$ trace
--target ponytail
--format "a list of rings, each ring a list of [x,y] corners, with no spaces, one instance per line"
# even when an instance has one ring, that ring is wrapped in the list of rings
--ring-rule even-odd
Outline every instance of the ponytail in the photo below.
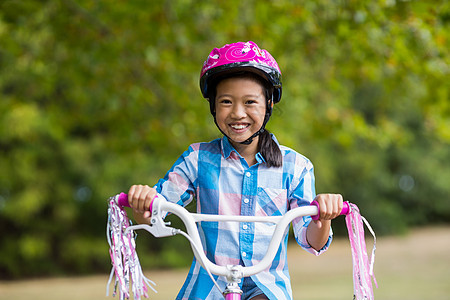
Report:
[[[258,144],[258,148],[266,161],[267,167],[282,167],[282,156],[281,151],[277,143],[273,140],[271,134],[266,128],[259,136]]]

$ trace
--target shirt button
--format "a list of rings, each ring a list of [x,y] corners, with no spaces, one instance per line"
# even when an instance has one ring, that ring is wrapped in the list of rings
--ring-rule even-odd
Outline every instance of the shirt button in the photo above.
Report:
[[[244,201],[244,203],[247,203],[245,204],[249,203],[249,199],[245,198]]]
[[[242,256],[245,257],[246,257],[247,253],[246,255],[246,252],[242,252]]]
[[[245,176],[246,175],[248,177],[252,176],[251,175],[251,173],[250,172],[246,172]]]
[[[243,226],[244,231],[245,230],[249,228],[248,227],[245,223]]]

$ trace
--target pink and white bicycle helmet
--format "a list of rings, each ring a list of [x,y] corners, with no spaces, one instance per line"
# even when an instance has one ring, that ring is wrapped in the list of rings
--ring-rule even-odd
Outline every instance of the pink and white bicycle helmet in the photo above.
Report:
[[[214,105],[214,99],[210,99],[211,95],[211,89],[215,89],[216,79],[235,73],[248,72],[254,73],[260,77],[271,86],[271,95],[267,94],[266,114],[261,128],[245,141],[240,144],[248,144],[252,143],[253,139],[265,131],[265,127],[272,113],[272,104],[280,101],[282,92],[281,73],[277,63],[268,51],[261,49],[252,41],[246,42],[239,42],[226,45],[220,48],[214,48],[203,65],[200,78],[200,86],[203,97],[209,101],[211,114],[213,115],[215,124],[222,133],[226,136],[217,123]]]
[[[220,48],[214,48],[209,55],[202,68],[200,78],[200,86],[203,97],[208,99],[210,85],[211,79],[224,74],[241,71],[253,72],[262,77],[272,85],[273,89],[272,101],[276,103],[280,101],[282,92],[281,72],[276,61],[268,51],[259,48],[258,45],[251,41],[246,42],[239,42],[226,45]]]

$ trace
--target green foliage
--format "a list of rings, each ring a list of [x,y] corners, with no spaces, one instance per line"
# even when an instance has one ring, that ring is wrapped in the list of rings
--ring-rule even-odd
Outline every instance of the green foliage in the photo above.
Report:
[[[272,53],[283,71],[283,101],[277,106],[269,127],[280,141],[311,158],[316,168],[317,192],[339,192],[358,205],[379,234],[401,232],[411,226],[450,221],[450,165],[449,36],[450,6],[444,1],[324,1],[189,1],[131,1],[121,2],[74,0],[21,1],[5,0],[0,5],[0,250],[0,277],[7,278],[63,273],[107,272],[109,265],[105,239],[106,199],[136,183],[154,184],[191,142],[211,140],[219,135],[198,89],[198,77],[202,62],[212,48],[229,42],[253,40]],[[180,265],[175,252],[163,251],[164,258],[152,261],[165,247],[186,248],[185,241],[163,239],[142,244],[153,254],[146,265]]]

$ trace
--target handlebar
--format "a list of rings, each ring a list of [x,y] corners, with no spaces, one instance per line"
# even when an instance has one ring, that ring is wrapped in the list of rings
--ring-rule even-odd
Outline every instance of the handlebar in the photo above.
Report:
[[[202,221],[225,221],[248,222],[265,222],[277,224],[276,226],[266,254],[262,260],[256,265],[248,267],[242,267],[240,270],[242,277],[247,277],[258,273],[266,269],[272,263],[282,239],[285,230],[294,219],[304,216],[313,216],[313,218],[318,219],[319,205],[316,201],[312,201],[311,205],[299,207],[288,211],[284,216],[241,216],[215,215],[191,213],[183,207],[179,205],[168,201],[159,195],[153,199],[150,206],[151,216],[150,224],[136,225],[129,227],[129,230],[144,229],[148,231],[156,237],[161,237],[172,236],[178,234],[183,234],[190,240],[192,249],[195,255],[204,268],[211,271],[211,273],[222,276],[226,276],[230,274],[229,267],[217,265],[209,260],[205,255],[199,234],[195,223]],[[169,223],[165,223],[163,219],[163,212],[168,212],[177,215],[184,223],[187,231],[187,235],[179,229],[168,227]],[[124,207],[130,207],[127,194],[121,193],[115,198],[118,205]],[[350,211],[350,206],[348,202],[344,202],[344,208],[340,214],[348,214]]]
[[[156,237],[163,237],[181,234],[188,239],[196,259],[206,271],[217,288],[223,291],[211,274],[225,276],[228,284],[223,294],[226,295],[226,299],[232,299],[241,292],[237,284],[241,278],[251,276],[269,268],[277,252],[282,239],[290,223],[298,217],[311,216],[313,220],[319,219],[319,204],[315,201],[308,205],[295,208],[290,210],[283,216],[234,216],[191,213],[181,206],[175,203],[169,202],[162,196],[158,194],[151,202],[149,209],[151,213],[150,224],[129,226],[130,222],[123,207],[130,207],[127,194],[122,193],[109,199],[107,235],[113,267],[108,282],[108,287],[115,273],[116,277],[115,287],[119,287],[121,297],[129,298],[129,277],[131,273],[132,289],[136,299],[146,294],[146,285],[153,289],[151,281],[143,275],[134,246],[134,229],[144,229]],[[264,222],[276,224],[265,255],[256,265],[246,267],[239,265],[220,266],[209,260],[205,253],[196,223],[204,221]],[[352,253],[354,294],[356,299],[373,299],[372,279],[377,284],[373,272],[373,268],[376,245],[376,236],[366,219],[361,215],[357,206],[345,201],[340,215],[345,215]],[[167,213],[175,214],[181,219],[186,228],[186,232],[176,228],[169,227],[170,223],[165,223],[163,219]],[[367,226],[374,239],[374,243],[370,260],[367,255],[363,224]]]
[[[128,201],[128,195],[124,193],[120,193],[118,198],[117,200],[117,204],[122,207],[130,207],[130,205]],[[343,205],[343,207],[340,213],[340,215],[348,215],[350,212],[350,206],[348,202],[344,200]],[[318,220],[320,217],[320,215],[321,214],[317,213],[312,215],[311,216],[313,220]],[[310,204],[316,206],[319,213],[320,208],[319,203],[315,200]],[[153,200],[150,205],[150,209],[148,210],[152,211]],[[246,221],[248,217],[249,216],[246,216]]]

